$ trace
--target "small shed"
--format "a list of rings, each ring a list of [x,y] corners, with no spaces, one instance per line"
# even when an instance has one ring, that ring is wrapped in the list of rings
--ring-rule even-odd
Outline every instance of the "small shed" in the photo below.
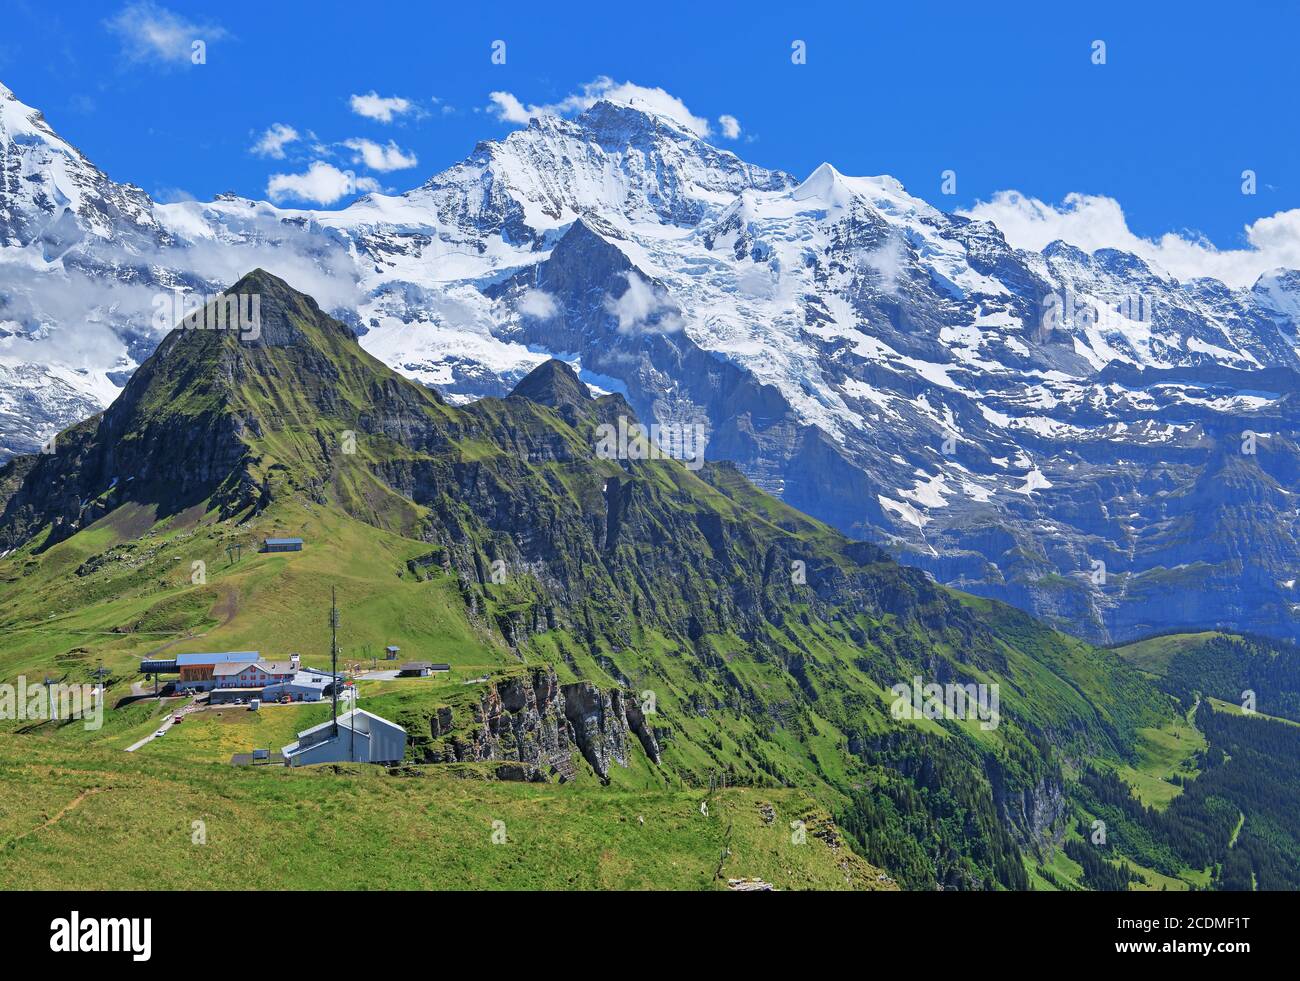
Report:
[[[433,666],[432,662],[422,661],[413,661],[402,664],[399,670],[399,677],[426,677],[432,674]]]
[[[232,755],[231,764],[237,766],[272,765],[282,764],[285,762],[280,752],[266,749],[255,749],[250,753],[237,753]]]
[[[301,551],[303,547],[303,538],[268,538],[264,540],[262,552],[282,552]]]
[[[386,660],[392,661],[397,659],[400,652],[400,647],[391,645],[385,648],[386,656]]]

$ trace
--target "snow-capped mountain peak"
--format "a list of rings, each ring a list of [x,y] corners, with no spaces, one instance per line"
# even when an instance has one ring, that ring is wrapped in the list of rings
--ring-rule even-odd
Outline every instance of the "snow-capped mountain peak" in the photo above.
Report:
[[[847,531],[887,542],[946,582],[1008,598],[1097,638],[1162,624],[1167,612],[1144,601],[1159,569],[1197,567],[1185,609],[1249,625],[1249,610],[1229,608],[1228,568],[1249,555],[1260,583],[1297,564],[1297,508],[1276,503],[1300,492],[1300,453],[1284,434],[1294,429],[1300,274],[1282,270],[1241,291],[1207,279],[1183,283],[1130,254],[1053,243],[1038,253],[1011,249],[996,226],[944,213],[887,176],[851,178],[825,162],[804,179],[750,164],[673,119],[642,107],[599,101],[573,119],[542,114],[401,195],[370,194],[339,210],[284,209],[238,197],[155,206],[137,189],[112,183],[17,101],[0,99],[0,260],[29,272],[0,308],[0,448],[23,449],[96,407],[160,336],[141,300],[162,289],[216,290],[256,265],[272,270],[354,325],[369,352],[456,402],[505,392],[550,356],[569,361],[594,388],[622,392],[646,421],[707,426],[710,457],[731,459],[768,490]],[[1243,472],[1267,516],[1225,528],[1235,503],[1218,501],[1207,519],[1186,504],[1215,497],[1215,479],[1246,430],[1268,437],[1268,473],[1252,458]],[[72,277],[104,292],[69,316]],[[1088,575],[1101,560],[1123,588],[1099,585]],[[1281,591],[1251,601],[1286,605]],[[52,343],[77,329],[80,344]]]
[[[911,196],[897,179],[887,175],[871,177],[847,177],[828,162],[823,162],[801,183],[790,194],[795,201],[815,203],[828,210],[848,208],[854,201],[864,201],[883,213],[898,216],[938,214],[937,210],[921,199]]]
[[[19,101],[8,87],[0,91],[0,197],[0,244],[7,248],[37,246],[44,261],[54,261],[87,235],[136,249],[159,242],[159,230],[152,218],[152,203],[137,186],[113,183],[78,150],[56,134],[39,111]]]
[[[1269,311],[1293,327],[1300,323],[1300,271],[1279,268],[1261,275],[1252,288],[1252,292]]]
[[[527,126],[498,141],[480,143],[470,157],[422,185],[409,196],[426,199],[444,217],[465,228],[489,217],[510,240],[537,243],[546,234],[589,212],[630,221],[664,222],[691,228],[713,209],[723,207],[746,188],[777,189],[794,183],[789,176],[749,165],[728,151],[716,149],[671,118],[629,106],[600,101],[573,120],[550,116],[534,117]]]

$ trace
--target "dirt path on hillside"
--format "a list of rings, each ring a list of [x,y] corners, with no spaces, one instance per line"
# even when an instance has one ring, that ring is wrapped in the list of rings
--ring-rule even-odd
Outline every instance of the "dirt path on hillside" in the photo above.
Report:
[[[233,587],[226,587],[220,600],[212,607],[212,614],[221,619],[220,627],[226,627],[237,616],[239,608],[239,597],[237,589]]]
[[[94,787],[83,791],[79,794],[52,817],[42,824],[26,832],[11,840],[9,844],[15,844],[31,836],[49,829],[58,823],[93,795],[103,792],[109,788]]]
[[[238,615],[239,607],[239,600],[238,591],[232,587],[227,587],[211,609],[211,613],[220,620],[218,628],[227,626]],[[185,634],[157,647],[140,656],[140,660],[155,659],[159,655],[178,644],[196,637],[204,636],[203,632],[196,635],[193,631],[186,631]]]
[[[179,643],[185,640],[190,639],[193,635],[187,632],[186,634],[170,641],[140,656],[140,660],[154,659],[160,654]]]

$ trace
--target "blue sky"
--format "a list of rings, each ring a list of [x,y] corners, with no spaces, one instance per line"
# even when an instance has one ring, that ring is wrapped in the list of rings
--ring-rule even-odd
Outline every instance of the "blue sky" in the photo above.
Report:
[[[1115,199],[1130,232],[1151,239],[1169,232],[1204,234],[1220,250],[1242,247],[1244,226],[1300,206],[1300,141],[1293,114],[1300,73],[1294,51],[1300,20],[1293,4],[1089,3],[1072,12],[1057,4],[786,4],[657,3],[592,5],[582,14],[556,13],[554,5],[419,3],[246,2],[141,4],[7,0],[0,43],[0,79],[107,172],[163,198],[183,194],[205,199],[226,190],[264,199],[273,174],[302,175],[316,159],[352,169],[386,189],[405,190],[469,153],[477,140],[503,137],[513,126],[489,110],[491,92],[508,92],[523,104],[556,105],[600,77],[665,89],[710,125],[714,141],[757,163],[806,175],[825,159],[847,174],[893,174],[913,192],[948,210],[964,209],[1008,189],[1056,206],[1074,192]],[[384,121],[354,111],[353,95],[405,98],[414,108]],[[276,123],[299,133],[278,158],[249,149]],[[190,64],[188,36],[207,40],[206,64]],[[939,194],[942,171],[957,174],[957,194]],[[807,64],[791,64],[791,43],[806,41]],[[739,138],[727,140],[719,117],[738,120]],[[1242,173],[1257,174],[1257,194],[1242,194]],[[505,65],[491,63],[493,41],[506,42]],[[1106,64],[1092,64],[1093,41],[1106,42]]]

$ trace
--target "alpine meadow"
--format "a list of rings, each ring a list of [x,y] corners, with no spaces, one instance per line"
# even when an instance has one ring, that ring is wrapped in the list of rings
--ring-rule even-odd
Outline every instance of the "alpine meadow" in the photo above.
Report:
[[[1056,958],[1119,938],[1191,953],[1251,950],[1231,896],[1207,906],[1189,894],[1300,891],[1300,206],[1284,168],[1296,138],[1256,126],[1227,149],[1212,134],[1154,121],[1148,164],[1204,145],[1204,167],[1136,177],[1090,146],[1043,154],[1028,136],[1058,87],[1076,122],[1102,133],[1124,98],[1168,99],[1154,71],[1176,72],[1144,12],[1045,15],[1022,40],[1023,98],[975,108],[980,93],[1015,85],[1002,62],[968,94],[954,81],[962,34],[999,52],[1022,43],[1003,14],[823,11],[817,30],[794,12],[663,11],[542,14],[390,10],[351,24],[339,13],[171,2],[22,8],[1,40],[0,147],[0,890],[53,896],[50,950],[186,957],[188,931],[219,907],[159,903],[117,938],[88,896],[237,890],[244,895],[518,891],[865,892],[870,917],[894,909],[912,943],[952,917],[957,941],[1023,917]],[[1121,893],[1100,907],[1048,896],[1011,908],[978,896],[920,913],[899,892]],[[1225,51],[1275,50],[1259,20],[1223,28]],[[683,30],[680,65],[654,76],[657,29]],[[1294,67],[1261,57],[1242,70],[1293,93]],[[363,921],[389,932],[410,910],[380,905]],[[431,31],[441,47],[419,66],[414,37]],[[61,20],[79,25],[54,69]],[[849,36],[876,53],[856,65]],[[1225,914],[1199,931],[1189,912]],[[971,144],[977,110],[991,138]],[[1085,909],[1095,926],[1061,928]],[[288,908],[251,905],[256,921]]]

